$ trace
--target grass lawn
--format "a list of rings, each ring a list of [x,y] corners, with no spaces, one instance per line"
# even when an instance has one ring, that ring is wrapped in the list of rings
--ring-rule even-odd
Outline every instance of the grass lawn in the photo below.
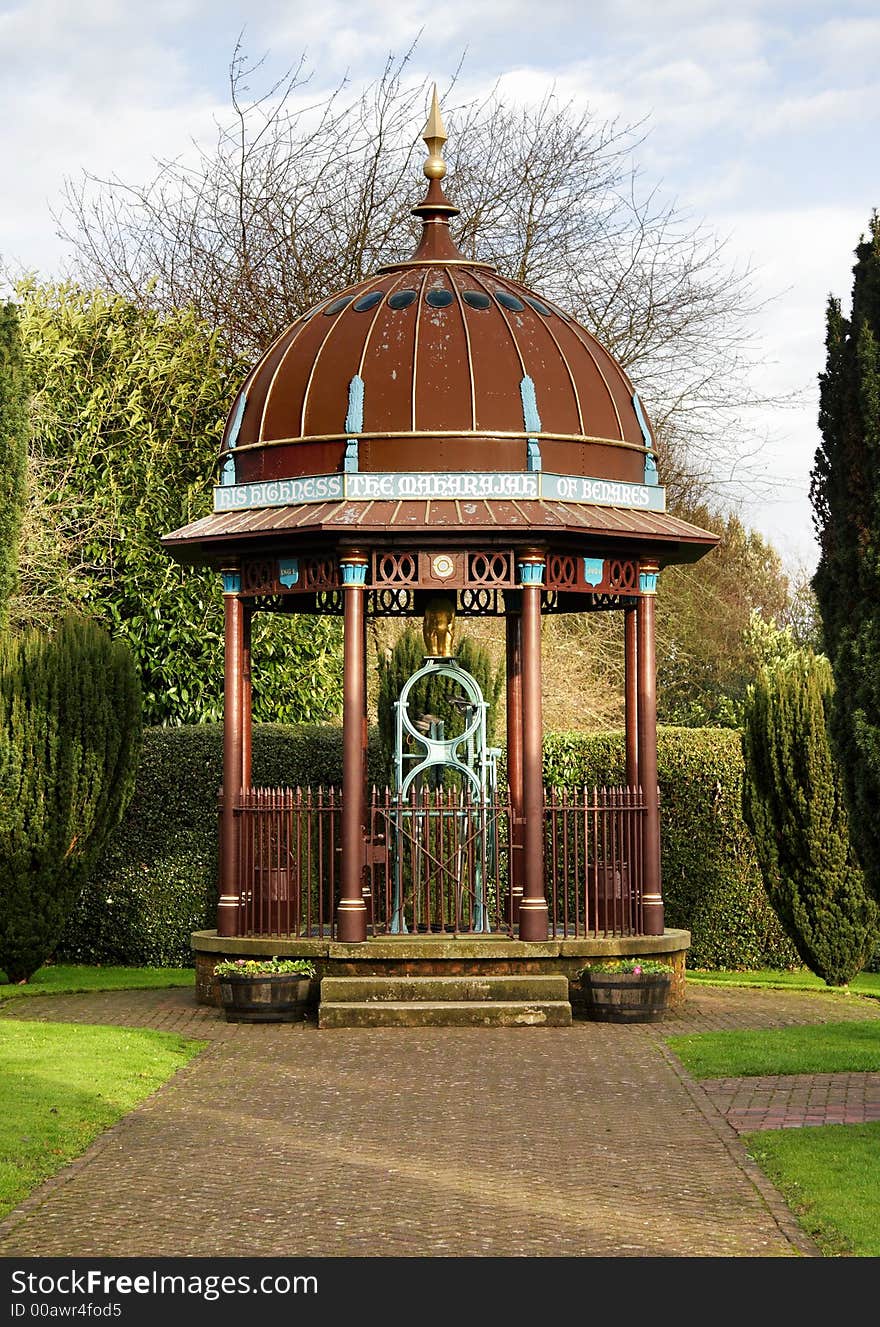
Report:
[[[785,1197],[802,1226],[827,1256],[880,1257],[880,1121],[857,1125],[832,1125],[761,1132],[743,1136],[749,1151]]]
[[[863,1022],[811,1025],[769,1030],[748,1030],[674,1036],[667,1038],[667,1043],[691,1074],[698,1079],[788,1074],[880,1071],[880,1019]]]
[[[857,1125],[835,1125],[762,1131],[742,1136],[749,1151],[783,1195],[802,1226],[827,1256],[880,1256],[880,1122]],[[750,1030],[668,1037],[667,1044],[696,1078],[880,1070],[880,1019],[867,1022],[811,1025],[760,1031]]]
[[[687,969],[686,980],[690,983],[714,986],[736,986],[778,989],[849,993],[880,998],[880,973],[861,972],[847,987],[830,987],[822,980],[806,969],[794,971],[765,970],[747,971],[708,971]]]
[[[45,965],[26,984],[9,985],[5,973],[0,972],[0,1000],[25,996],[48,995],[94,991],[193,986],[195,979],[194,969],[68,965]]]
[[[150,1094],[199,1051],[205,1043],[155,1031],[69,1024],[46,1024],[4,1020],[0,1026],[0,1219],[28,1195],[35,1187],[81,1153],[100,1134]]]

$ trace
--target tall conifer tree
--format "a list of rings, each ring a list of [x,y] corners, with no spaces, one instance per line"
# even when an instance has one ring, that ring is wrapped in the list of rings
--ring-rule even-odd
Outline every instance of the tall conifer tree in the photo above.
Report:
[[[26,981],[52,952],[62,934],[77,893],[109,835],[121,819],[133,789],[141,736],[141,695],[137,672],[130,651],[90,620],[69,617],[52,637],[35,631],[0,640],[0,966],[12,982]]]
[[[15,588],[19,537],[25,499],[27,452],[27,392],[25,368],[17,310],[13,303],[0,304],[0,626],[6,623],[8,601]]]
[[[820,425],[823,441],[817,451],[812,475],[811,498],[821,555],[813,583],[821,613],[826,651],[832,663],[836,685],[832,734],[843,769],[854,842],[871,891],[880,899],[880,609],[880,219],[875,212],[870,221],[868,237],[857,245],[850,318],[844,318],[838,299],[828,301],[826,370],[820,377]]]
[[[852,851],[840,770],[828,742],[827,719],[834,688],[831,669],[826,657],[799,650],[761,668],[746,700],[744,734],[745,775],[742,808],[755,839],[757,854],[769,899],[804,963],[829,984],[846,984],[862,969],[876,941],[878,906],[865,890],[863,875]]]

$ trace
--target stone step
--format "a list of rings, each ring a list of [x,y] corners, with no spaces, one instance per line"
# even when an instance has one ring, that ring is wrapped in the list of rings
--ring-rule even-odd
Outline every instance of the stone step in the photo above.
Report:
[[[321,1002],[318,1013],[318,1025],[320,1029],[398,1027],[506,1027],[570,1027],[572,1020],[571,1005],[566,1001],[507,1001],[497,1000],[463,1001],[442,1000],[438,1001],[417,1000],[413,1001],[363,1001]]]
[[[426,976],[323,977],[321,984],[321,1002],[405,1002],[428,1001],[485,1002],[489,1001],[526,1002],[569,1001],[568,978],[564,975],[526,975],[469,976]]]

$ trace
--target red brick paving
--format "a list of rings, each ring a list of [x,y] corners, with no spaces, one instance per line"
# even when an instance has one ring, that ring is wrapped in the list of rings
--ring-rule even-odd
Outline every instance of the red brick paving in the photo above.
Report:
[[[2,1007],[2,1017],[156,1027],[209,1040],[204,1052],[0,1224],[1,1256],[570,1256],[814,1256],[818,1253],[738,1138],[742,1112],[773,1104],[773,1096],[740,1098],[736,1084],[696,1084],[664,1042],[668,1034],[738,1027],[774,1027],[880,1017],[880,1002],[831,995],[690,987],[685,1009],[658,1025],[579,1024],[569,1029],[438,1029],[318,1031],[314,1025],[227,1025],[217,1010],[195,1005],[191,991],[138,991],[17,1000]],[[820,1087],[816,1078],[804,1096],[796,1085],[787,1092],[785,1119],[819,1112]],[[875,1101],[873,1081],[861,1094],[824,1085],[823,1112]]]
[[[880,1120],[880,1073],[842,1073],[703,1080],[700,1085],[738,1133],[767,1129],[790,1128],[812,1125],[861,1123]]]

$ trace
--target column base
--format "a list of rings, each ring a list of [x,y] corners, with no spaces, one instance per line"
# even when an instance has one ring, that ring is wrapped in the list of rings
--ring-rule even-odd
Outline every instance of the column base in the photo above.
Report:
[[[643,896],[642,903],[642,929],[644,935],[664,935],[665,913],[662,898],[658,895]]]
[[[234,937],[238,935],[238,924],[239,898],[235,896],[221,896],[217,911],[217,935],[224,937]]]
[[[547,901],[542,898],[523,898],[520,903],[518,912],[519,928],[519,939],[523,941],[547,941],[549,932],[549,915]]]
[[[350,900],[346,899],[340,901],[337,906],[337,940],[342,943],[356,943],[365,942],[367,938],[367,910],[363,899]]]

